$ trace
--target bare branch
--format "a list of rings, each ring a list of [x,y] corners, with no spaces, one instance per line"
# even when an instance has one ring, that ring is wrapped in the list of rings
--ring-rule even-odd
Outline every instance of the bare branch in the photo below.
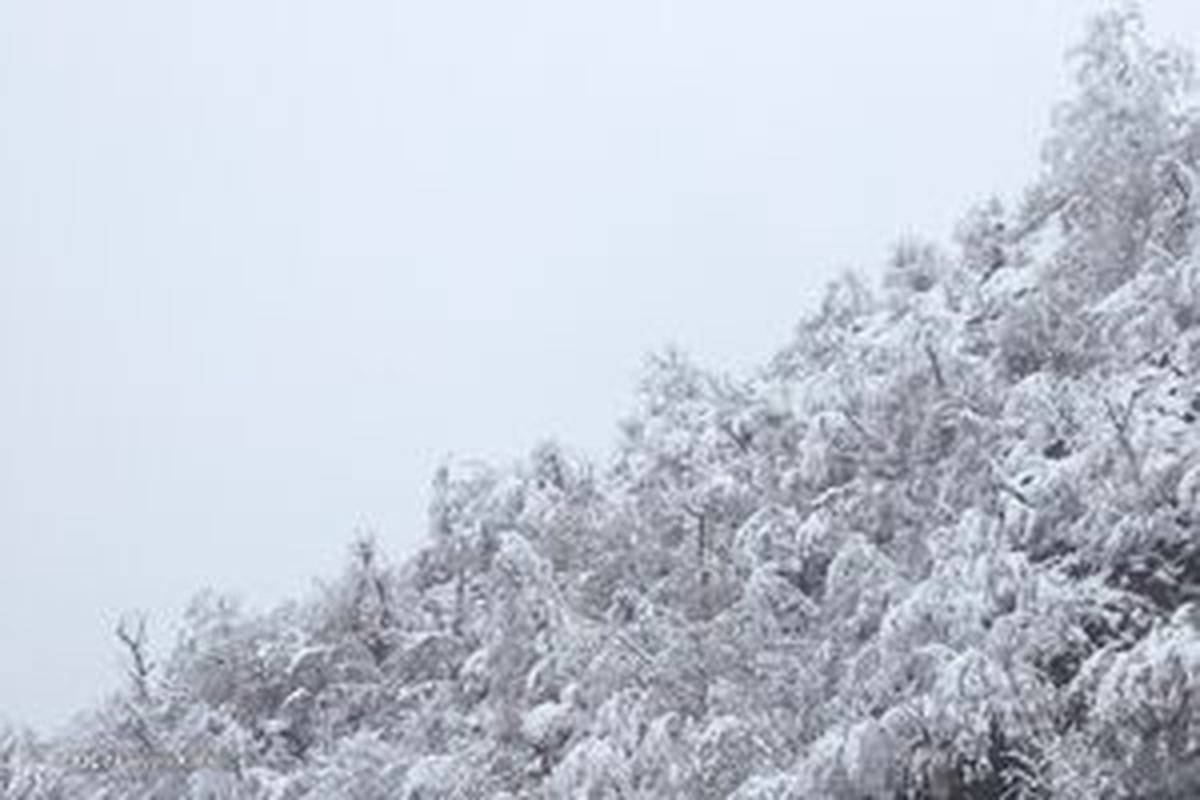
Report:
[[[153,665],[148,656],[148,637],[146,629],[146,618],[144,614],[136,614],[132,621],[128,618],[122,618],[116,627],[115,634],[126,650],[129,660],[127,672],[139,700],[149,701],[149,686]]]
[[[878,448],[882,450],[887,450],[887,445],[881,439],[869,431],[858,418],[856,414],[846,407],[842,407],[838,409],[851,425],[871,447]]]
[[[1123,409],[1118,409],[1108,398],[1104,399],[1105,411],[1114,428],[1119,446],[1129,463],[1134,480],[1140,487],[1142,480],[1140,460],[1130,438],[1129,431],[1133,411],[1140,394],[1140,390],[1133,393],[1129,401]]]
[[[729,421],[722,421],[719,425],[719,429],[731,438],[742,453],[747,453],[751,450],[752,434],[737,431]]]
[[[930,363],[936,383],[939,389],[944,391],[946,388],[946,382],[937,356],[931,344],[925,343],[925,351]]]

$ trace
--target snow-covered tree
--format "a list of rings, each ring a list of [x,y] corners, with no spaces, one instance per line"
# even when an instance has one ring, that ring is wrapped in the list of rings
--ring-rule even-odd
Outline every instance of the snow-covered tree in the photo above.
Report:
[[[378,541],[357,540],[343,571],[304,601],[253,614],[225,596],[205,592],[190,606],[176,647],[153,649],[134,621],[118,629],[129,672],[125,688],[54,740],[0,731],[0,798],[743,798],[1192,798],[1200,791],[1200,261],[1194,255],[1200,116],[1192,107],[1189,58],[1149,43],[1136,12],[1101,14],[1072,55],[1077,92],[1057,109],[1041,176],[1016,204],[990,200],[966,213],[951,248],[910,236],[887,255],[874,286],[864,275],[843,275],[762,370],[736,379],[703,368],[676,350],[651,358],[613,454],[593,460],[551,441],[508,466],[452,459],[434,477],[427,544],[410,559],[394,566]]]

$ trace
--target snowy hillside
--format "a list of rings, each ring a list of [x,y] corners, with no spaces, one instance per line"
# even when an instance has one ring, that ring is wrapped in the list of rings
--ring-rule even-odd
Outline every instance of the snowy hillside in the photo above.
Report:
[[[436,475],[428,545],[408,563],[389,565],[372,541],[357,543],[343,573],[320,592],[265,616],[245,615],[229,600],[205,594],[192,605],[184,638],[172,652],[151,652],[136,624],[120,631],[130,668],[129,688],[52,742],[14,731],[0,736],[0,798],[1048,798],[1200,797],[1200,266],[1195,257],[1200,136],[1188,58],[1147,43],[1134,13],[1099,17],[1071,56],[1077,93],[1056,110],[1042,173],[1012,208],[993,199],[966,213],[953,243],[900,242],[878,276],[846,276],[751,381],[710,373],[674,351],[652,358],[614,453],[597,462],[549,442],[512,467],[450,463]]]

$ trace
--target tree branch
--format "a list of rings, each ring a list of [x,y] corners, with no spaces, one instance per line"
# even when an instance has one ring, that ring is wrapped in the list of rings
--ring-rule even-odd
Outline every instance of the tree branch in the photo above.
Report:
[[[149,700],[149,689],[150,677],[153,666],[148,657],[147,648],[146,618],[142,613],[135,616],[132,628],[127,618],[122,618],[116,627],[115,634],[126,650],[130,661],[127,671],[139,700],[144,702]]]

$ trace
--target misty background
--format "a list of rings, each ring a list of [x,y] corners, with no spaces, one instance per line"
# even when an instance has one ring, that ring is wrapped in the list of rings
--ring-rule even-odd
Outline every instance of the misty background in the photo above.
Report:
[[[847,266],[871,267],[896,238],[911,231],[945,239],[963,208],[993,192],[1007,196],[1033,176],[1052,105],[1068,84],[1063,55],[1099,2],[967,4],[950,0],[829,4],[681,2],[353,2],[9,0],[0,7],[0,553],[0,716],[50,729],[96,700],[120,680],[112,630],[122,611],[148,610],[161,653],[185,601],[204,586],[236,592],[257,607],[297,595],[340,568],[355,531],[373,532],[397,561],[426,535],[427,488],[437,462],[450,453],[506,460],[551,437],[598,455],[609,446],[645,353],[674,341],[711,366],[744,371],[768,357],[831,276]],[[1200,8],[1187,0],[1144,4],[1152,33],[1196,46]]]

